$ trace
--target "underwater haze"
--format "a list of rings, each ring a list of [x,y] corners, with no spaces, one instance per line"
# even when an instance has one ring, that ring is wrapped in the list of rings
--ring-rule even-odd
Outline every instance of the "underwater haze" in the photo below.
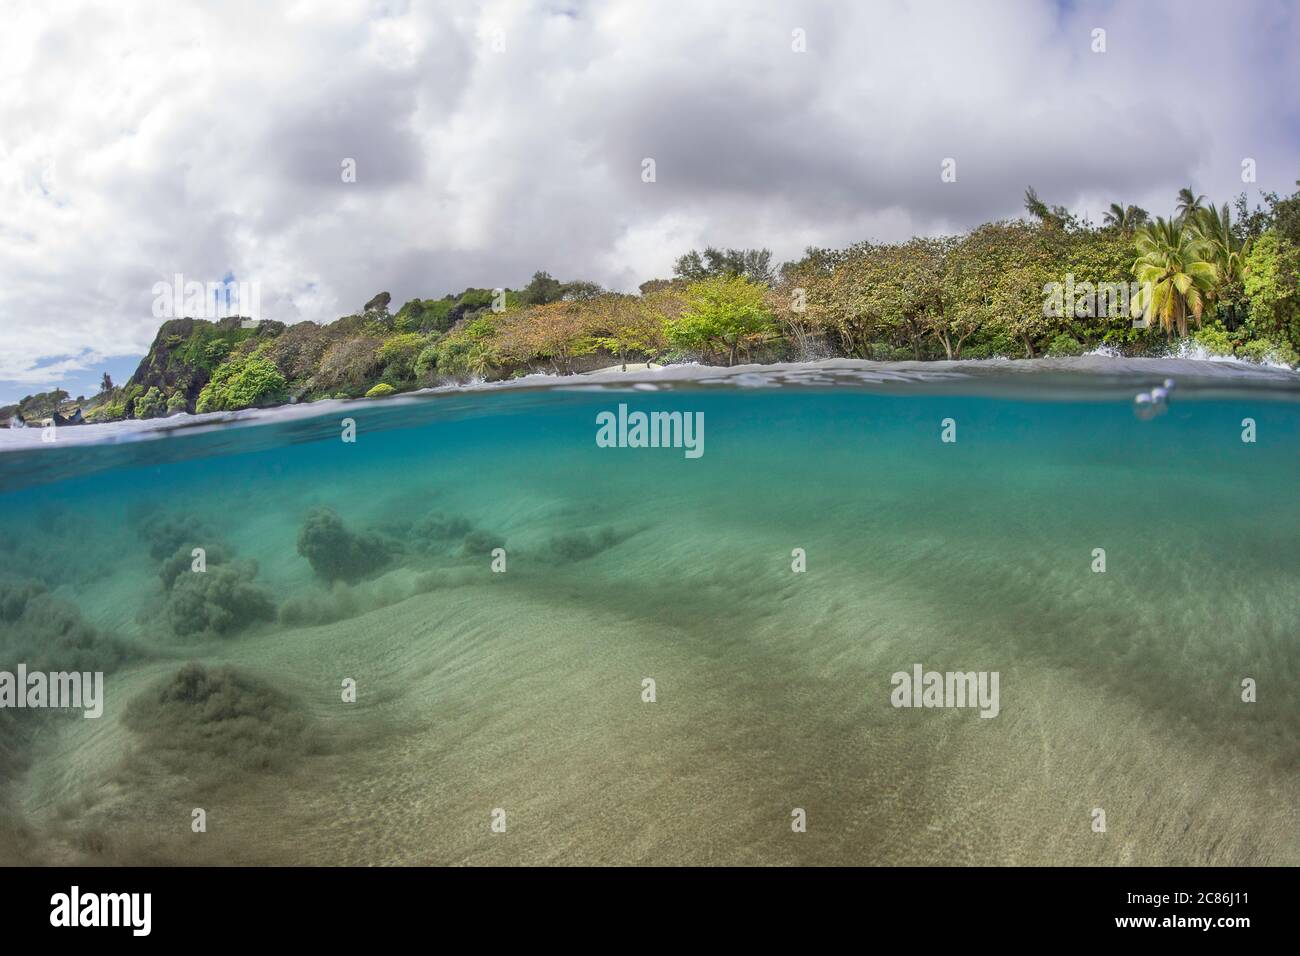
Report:
[[[207,424],[184,415],[161,428],[65,427],[49,443],[11,434],[0,451],[0,670],[104,672],[103,715],[0,708],[0,864],[1300,864],[1300,375],[1208,361],[1081,360],[1075,363],[857,363],[590,376],[275,410]],[[620,407],[703,420],[699,457],[682,447],[600,447],[597,420]],[[998,674],[998,708],[897,706],[894,675],[925,671]],[[1162,402],[1134,404],[1169,377],[1175,385]]]

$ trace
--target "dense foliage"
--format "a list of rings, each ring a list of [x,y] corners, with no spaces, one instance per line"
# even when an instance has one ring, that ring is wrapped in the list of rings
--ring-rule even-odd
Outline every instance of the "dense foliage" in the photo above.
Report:
[[[1295,365],[1300,347],[1300,195],[1264,194],[1262,204],[1250,209],[1244,195],[1218,208],[1184,188],[1168,218],[1114,202],[1097,227],[1030,190],[1025,193],[1026,219],[984,224],[963,235],[808,250],[801,259],[775,267],[767,249],[693,249],[676,260],[674,278],[645,281],[638,296],[609,292],[590,282],[558,280],[540,271],[520,290],[471,288],[439,299],[412,299],[390,316],[385,295],[372,300],[373,308],[326,325],[181,319],[165,322],[145,359],[125,387],[108,380],[87,408],[87,420],[155,417],[183,411],[213,411],[329,397],[374,397],[444,382],[511,377],[535,372],[569,373],[638,361],[698,361],[715,364],[846,356],[878,360],[1069,356],[1106,346],[1126,354],[1161,353],[1176,338],[1190,338],[1208,354]],[[1,411],[31,420],[68,405],[66,392],[37,395]]]
[[[234,410],[280,403],[287,398],[285,379],[273,362],[260,354],[232,358],[217,368],[197,399],[195,412]]]

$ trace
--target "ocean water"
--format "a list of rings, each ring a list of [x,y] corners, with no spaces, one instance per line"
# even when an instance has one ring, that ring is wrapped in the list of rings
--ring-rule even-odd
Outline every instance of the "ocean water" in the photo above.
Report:
[[[562,379],[233,416],[234,421],[60,430],[52,443],[10,434],[0,455],[0,670],[104,671],[104,714],[0,709],[0,863],[565,864],[1300,864],[1300,375],[1204,362],[1089,362],[879,366],[861,363]],[[619,408],[703,415],[703,450],[598,447],[597,416]],[[894,707],[894,674],[926,671],[998,674],[997,716],[973,707]],[[1155,414],[1142,414],[1132,399],[1171,376],[1177,385]]]

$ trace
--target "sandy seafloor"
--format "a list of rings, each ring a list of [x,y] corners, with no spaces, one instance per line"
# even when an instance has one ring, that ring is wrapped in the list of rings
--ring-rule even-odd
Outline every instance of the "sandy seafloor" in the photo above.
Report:
[[[0,670],[23,661],[108,670],[104,717],[0,713],[0,863],[555,864],[1300,864],[1300,440],[1296,378],[1234,374],[1180,384],[1163,415],[1136,417],[1130,395],[1170,373],[1165,364],[1123,369],[1104,382],[1019,391],[907,379],[868,389],[847,384],[599,390],[489,389],[448,402],[346,403],[324,413],[144,442],[75,442],[0,456]],[[705,413],[705,455],[690,461],[677,449],[596,449],[594,415],[618,405]],[[890,675],[919,663],[927,669],[999,671],[1001,713],[892,708]],[[296,545],[313,508],[332,508],[345,532],[324,542],[366,568],[350,580],[325,581]],[[196,545],[218,553],[224,576],[195,590],[159,577],[167,557]],[[214,690],[208,697],[177,681],[190,662]],[[343,416],[359,424],[355,445],[338,440]],[[944,417],[957,421],[957,443],[938,441]],[[507,572],[490,571],[493,546],[507,551]],[[791,549],[806,550],[808,572],[791,572]],[[1240,441],[1242,418],[1256,420],[1257,442]],[[207,811],[207,833],[191,832],[192,809]],[[1258,702],[1242,703],[1240,682],[1257,681]],[[357,703],[341,701],[342,679],[357,681]],[[1095,547],[1106,548],[1107,573],[1091,572]],[[806,810],[807,832],[791,832],[792,809]],[[505,810],[506,833],[491,831],[493,809]],[[656,681],[656,702],[641,700],[645,677]],[[1105,809],[1106,832],[1093,832],[1093,809]],[[240,620],[263,601],[269,614]]]

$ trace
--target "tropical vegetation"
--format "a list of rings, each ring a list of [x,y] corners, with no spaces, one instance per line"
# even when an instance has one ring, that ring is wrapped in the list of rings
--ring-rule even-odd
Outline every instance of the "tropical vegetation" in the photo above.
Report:
[[[800,259],[776,266],[768,249],[705,248],[676,258],[673,277],[644,281],[637,295],[608,291],[587,280],[561,281],[540,270],[520,290],[471,288],[435,299],[411,299],[392,315],[379,295],[370,308],[328,324],[184,320],[166,321],[134,376],[120,387],[105,374],[100,394],[82,403],[88,421],[156,417],[183,411],[218,411],[324,398],[376,397],[430,385],[549,372],[563,374],[635,362],[731,364],[846,356],[880,361],[1077,355],[1103,346],[1125,354],[1154,354],[1185,338],[1209,354],[1295,365],[1300,347],[1300,191],[1286,198],[1267,192],[1253,209],[1244,196],[1217,206],[1189,187],[1181,190],[1168,217],[1117,200],[1097,225],[1041,198],[1031,186],[1024,195],[1025,217],[980,225],[963,235],[857,243],[842,249],[809,248]],[[0,411],[0,419],[48,415],[69,403],[65,392],[35,395]]]

